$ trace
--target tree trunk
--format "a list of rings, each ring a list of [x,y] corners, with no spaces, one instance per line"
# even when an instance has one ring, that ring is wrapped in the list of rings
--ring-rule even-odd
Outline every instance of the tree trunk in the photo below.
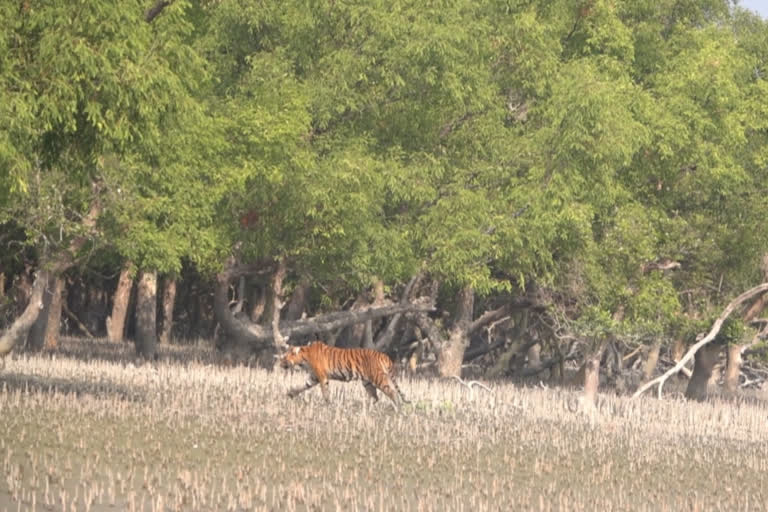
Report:
[[[742,360],[742,351],[744,346],[740,344],[729,344],[727,348],[727,359],[724,380],[724,386],[726,393],[732,396],[736,395],[739,390],[739,379]]]
[[[305,312],[307,296],[310,286],[309,280],[306,278],[302,278],[293,290],[286,309],[285,320],[289,321],[293,321],[301,319]]]
[[[656,368],[659,358],[661,345],[661,341],[657,339],[651,347],[648,354],[643,370],[644,381],[650,379],[654,372]]]
[[[713,372],[713,369],[716,363],[720,349],[719,345],[709,344],[702,347],[695,355],[694,368],[693,372],[685,393],[686,398],[699,401],[703,401],[707,398],[708,390],[708,384]]]
[[[675,363],[679,362],[682,358],[685,352],[686,345],[685,340],[681,335],[675,339],[672,350],[672,359]],[[676,376],[680,379],[684,378],[686,374],[682,372],[678,372]]]
[[[0,337],[0,357],[7,355],[19,341],[25,339],[31,328],[37,319],[43,306],[43,297],[49,277],[48,271],[40,269],[35,275],[28,304],[22,313],[4,333]]]
[[[170,343],[173,324],[173,315],[175,304],[177,288],[177,282],[175,278],[167,275],[164,281],[162,304],[162,325],[159,340],[161,343],[166,344]]]
[[[514,324],[512,331],[513,342],[496,360],[487,373],[488,376],[493,378],[501,376],[507,373],[513,359],[522,349],[525,345],[524,338],[527,334],[529,314],[528,310],[523,310],[513,314]]]
[[[342,330],[337,340],[338,347],[346,348],[359,348],[363,346],[366,327],[364,323],[351,325]],[[361,292],[352,304],[350,308],[351,311],[360,311],[372,305],[368,302],[365,292]]]
[[[137,354],[148,360],[154,359],[156,351],[157,337],[156,315],[157,305],[157,273],[154,271],[142,271],[139,277],[137,292],[136,315],[136,331],[135,342]]]
[[[126,262],[121,269],[117,287],[114,294],[113,299],[112,313],[106,321],[107,338],[112,342],[118,342],[124,340],[125,325],[133,281],[134,268],[131,262]]]
[[[287,346],[288,338],[283,336],[279,329],[281,311],[284,305],[282,300],[283,292],[282,286],[287,271],[285,257],[283,256],[279,259],[277,268],[273,276],[272,283],[272,297],[273,299],[271,324],[274,342],[275,347],[279,350],[283,349]]]
[[[469,344],[469,329],[472,319],[474,300],[474,290],[469,286],[465,286],[459,293],[457,300],[457,307],[453,326],[449,332],[448,339],[444,341],[438,352],[437,366],[438,374],[442,377],[460,377],[464,353]]]
[[[685,342],[683,337],[678,337],[675,341],[673,347],[672,354],[672,358],[674,362],[680,361],[684,354],[685,350]]]
[[[527,353],[528,367],[532,369],[539,369],[541,366],[541,360],[540,356],[541,350],[541,345],[538,343],[536,343],[529,348]]]
[[[599,375],[601,354],[602,350],[600,350],[587,359],[584,366],[584,385],[582,406],[586,408],[594,408],[596,404],[597,393],[599,386]]]
[[[258,323],[265,312],[267,295],[266,289],[263,285],[259,284],[254,286],[250,295],[250,305],[248,315],[251,321],[255,323]]]
[[[373,349],[375,348],[373,337],[373,320],[367,320],[364,325],[364,331],[361,346],[362,348]]]
[[[51,318],[51,305],[53,301],[53,293],[55,286],[56,277],[49,273],[42,299],[42,305],[35,321],[29,331],[27,339],[27,349],[35,351],[40,351],[45,345],[45,338],[48,327],[48,323]]]
[[[361,346],[362,348],[375,349],[373,334],[374,330],[374,320],[369,319],[365,323]],[[372,306],[377,307],[384,305],[386,301],[384,289],[384,282],[380,279],[378,279],[374,282],[373,289],[374,300]],[[377,330],[380,323],[378,319],[375,323]]]
[[[62,308],[64,297],[64,278],[57,276],[52,279],[51,296],[50,303],[48,309],[48,318],[45,331],[44,340],[44,349],[53,349],[57,347],[59,339],[61,322]]]
[[[62,305],[63,279],[58,276],[50,275],[43,297],[42,308],[36,320],[30,329],[28,336],[28,347],[32,350],[51,349],[57,347],[60,328]]]

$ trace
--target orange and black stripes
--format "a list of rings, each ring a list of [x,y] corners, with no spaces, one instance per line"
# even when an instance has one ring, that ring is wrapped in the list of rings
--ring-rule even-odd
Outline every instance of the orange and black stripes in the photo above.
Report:
[[[305,347],[292,347],[282,356],[280,364],[286,369],[299,365],[307,369],[311,375],[304,386],[290,390],[288,394],[293,397],[319,384],[325,399],[329,401],[328,380],[348,381],[361,379],[366,390],[374,400],[378,400],[377,389],[382,391],[398,406],[400,401],[408,402],[394,380],[394,365],[391,359],[384,353],[369,349],[342,349],[329,346],[321,342],[317,341]]]

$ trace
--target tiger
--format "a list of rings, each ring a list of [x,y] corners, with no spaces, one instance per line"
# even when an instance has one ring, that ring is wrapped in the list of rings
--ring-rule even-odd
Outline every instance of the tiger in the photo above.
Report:
[[[395,367],[391,359],[385,354],[376,350],[359,348],[343,349],[329,346],[319,340],[302,347],[295,346],[288,349],[280,358],[280,367],[287,369],[300,366],[309,371],[310,375],[305,385],[288,390],[288,397],[293,398],[319,384],[326,402],[330,402],[328,380],[338,380],[347,382],[353,380],[362,380],[365,389],[374,402],[378,401],[377,388],[390,398],[397,408],[401,402],[409,403],[400,389],[394,379]]]

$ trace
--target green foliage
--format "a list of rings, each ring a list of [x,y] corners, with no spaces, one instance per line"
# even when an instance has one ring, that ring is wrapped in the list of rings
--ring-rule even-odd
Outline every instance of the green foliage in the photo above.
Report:
[[[754,329],[748,327],[742,319],[732,315],[727,318],[723,323],[720,330],[713,341],[713,343],[717,343],[722,345],[735,344],[743,344],[748,342],[754,334]]]
[[[143,22],[144,2],[105,2],[28,4],[0,10],[4,29],[2,45],[7,48],[0,71],[1,118],[0,133],[0,160],[7,171],[0,180],[0,219],[12,216],[22,217],[31,242],[64,243],[69,237],[83,233],[83,215],[96,202],[100,204],[106,226],[126,202],[137,212],[129,224],[116,221],[116,229],[103,231],[104,237],[96,239],[92,231],[86,234],[97,243],[109,242],[139,252],[164,252],[147,261],[150,267],[177,267],[182,247],[169,252],[162,249],[160,224],[168,217],[184,216],[183,212],[171,211],[166,190],[184,182],[186,169],[161,176],[153,174],[158,165],[189,164],[188,147],[177,147],[178,141],[184,137],[182,121],[190,122],[189,113],[198,104],[193,96],[205,76],[203,62],[185,43],[192,27],[185,19],[186,2],[174,2],[153,25]],[[136,188],[124,186],[132,180]],[[168,249],[175,241],[166,240]]]
[[[630,332],[654,335],[694,330],[687,315],[703,315],[762,277],[759,263],[768,250],[768,198],[768,25],[724,0],[552,1],[282,1],[174,1],[151,23],[143,22],[144,1],[0,5],[0,180],[0,223],[14,219],[36,249],[86,232],[82,217],[98,196],[102,209],[97,232],[87,235],[112,256],[163,272],[178,272],[183,260],[211,273],[236,247],[240,259],[255,262],[287,257],[292,276],[303,275],[331,290],[359,289],[377,278],[394,284],[423,269],[452,289],[469,285],[480,295],[527,290],[531,282],[554,293],[587,333]],[[680,263],[676,270],[654,270],[652,263],[669,260]]]

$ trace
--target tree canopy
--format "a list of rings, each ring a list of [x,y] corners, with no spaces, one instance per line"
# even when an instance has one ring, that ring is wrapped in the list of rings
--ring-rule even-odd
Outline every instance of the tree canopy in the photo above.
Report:
[[[126,261],[164,273],[178,273],[186,262],[207,274],[215,273],[234,251],[243,262],[287,261],[292,281],[308,277],[328,295],[361,289],[380,279],[393,286],[422,271],[452,290],[469,287],[479,296],[522,295],[534,285],[575,320],[583,315],[612,316],[624,329],[671,335],[684,315],[702,311],[760,280],[762,256],[768,253],[768,202],[768,23],[725,0],[686,2],[674,0],[498,1],[318,1],[172,0],[147,17],[148,1],[5,3],[0,8],[0,188],[1,235],[21,239],[40,259],[84,235],[93,260]],[[95,203],[99,206],[96,224],[84,222]]]

